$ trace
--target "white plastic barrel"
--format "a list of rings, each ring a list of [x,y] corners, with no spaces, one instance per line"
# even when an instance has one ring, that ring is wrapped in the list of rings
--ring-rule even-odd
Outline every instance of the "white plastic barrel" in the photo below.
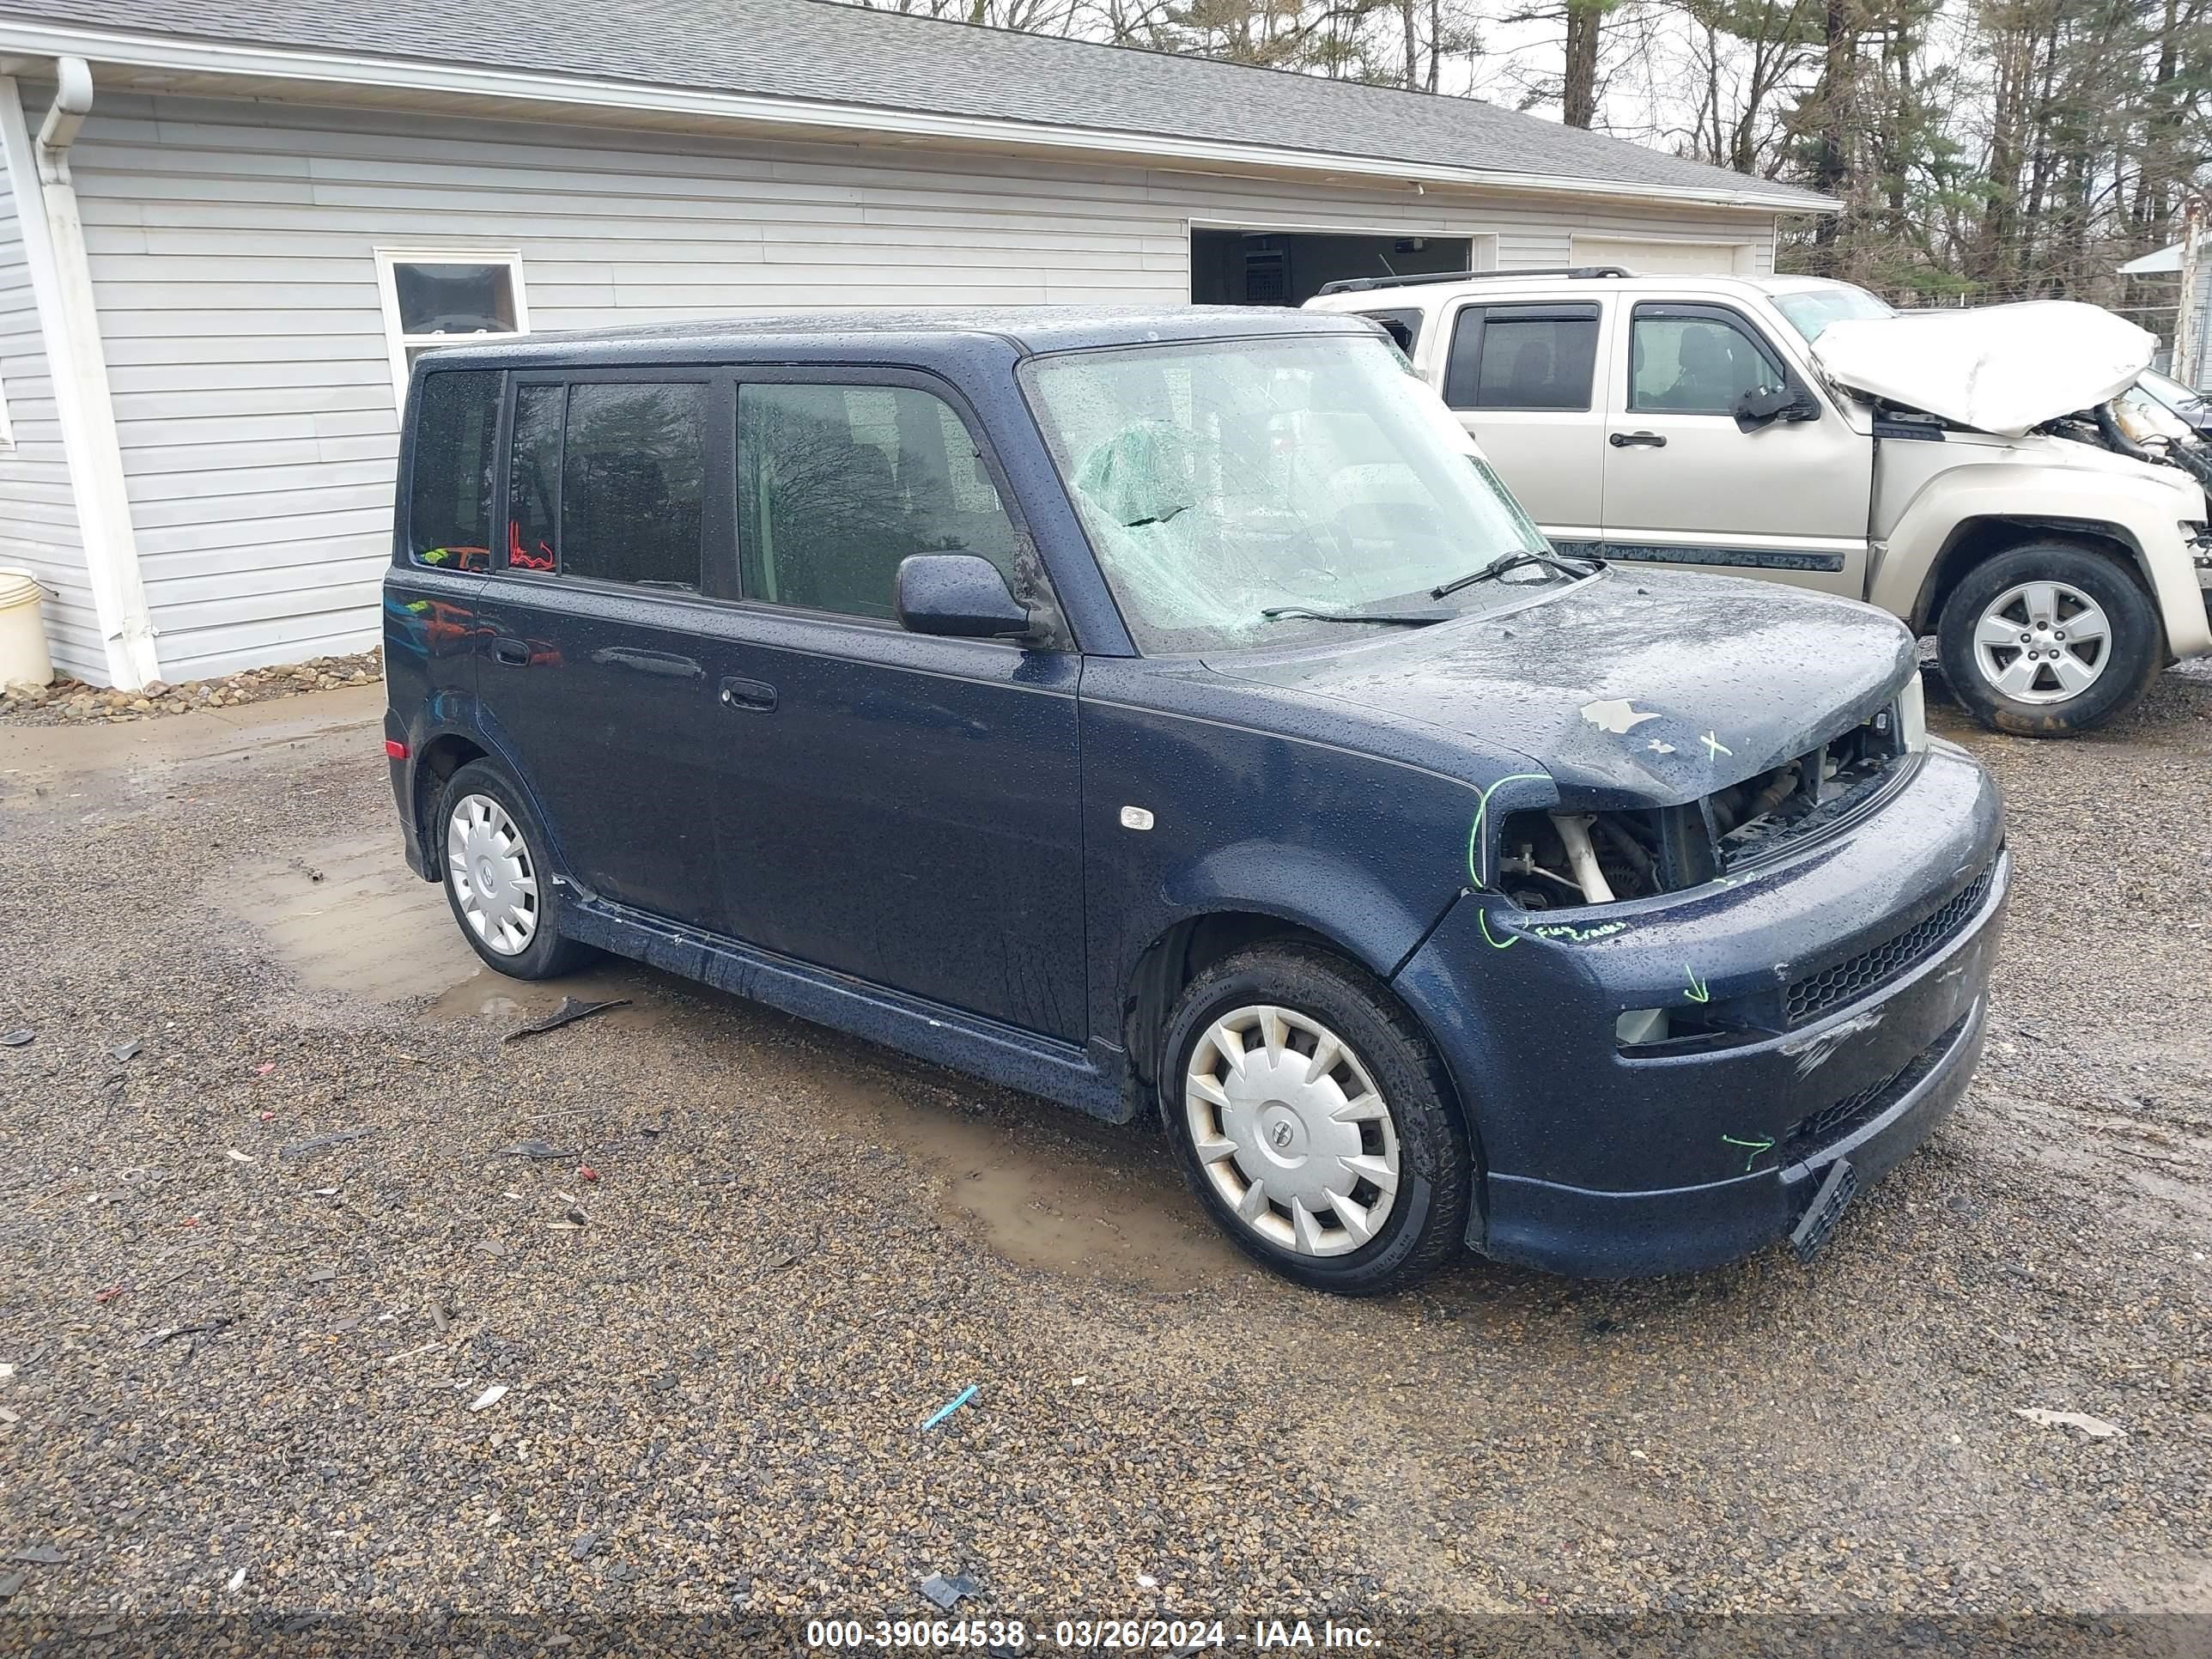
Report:
[[[42,618],[43,588],[28,570],[0,566],[0,686],[30,684],[44,687],[52,681],[53,672]]]

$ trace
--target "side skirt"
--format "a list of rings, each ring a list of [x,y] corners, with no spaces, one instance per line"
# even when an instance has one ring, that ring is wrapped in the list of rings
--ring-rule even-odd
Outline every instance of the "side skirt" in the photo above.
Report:
[[[1056,1102],[1111,1122],[1127,1121],[1131,1114],[1123,1093],[1120,1051],[1096,1044],[1091,1051],[701,932],[599,898],[585,896],[563,882],[563,933],[579,940],[923,1060]]]

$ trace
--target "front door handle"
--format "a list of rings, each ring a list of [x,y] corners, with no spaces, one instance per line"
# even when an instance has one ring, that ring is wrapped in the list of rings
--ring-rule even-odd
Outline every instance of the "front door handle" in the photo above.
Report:
[[[757,680],[738,678],[724,678],[720,684],[720,699],[725,706],[762,712],[774,711],[777,705],[777,692],[772,685]]]
[[[590,659],[595,665],[625,668],[645,673],[671,678],[699,678],[704,672],[697,660],[678,653],[616,647],[596,649]]]
[[[527,665],[531,654],[529,645],[524,641],[509,637],[495,637],[491,648],[493,658],[498,662],[512,665]]]
[[[1613,447],[1621,448],[1636,446],[1660,448],[1666,447],[1667,440],[1662,434],[1645,430],[1627,433],[1617,432],[1609,434],[1608,441]]]

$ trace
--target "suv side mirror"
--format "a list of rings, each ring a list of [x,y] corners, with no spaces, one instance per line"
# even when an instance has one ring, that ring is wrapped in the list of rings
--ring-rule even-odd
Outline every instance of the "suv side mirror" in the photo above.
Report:
[[[1029,608],[1018,601],[1000,570],[988,560],[971,553],[910,555],[898,564],[895,584],[895,607],[898,623],[909,632],[939,636],[991,639],[1019,637],[1030,634],[1034,622]]]
[[[1778,421],[1791,423],[1819,420],[1821,407],[1808,390],[1795,385],[1748,391],[1737,399],[1732,413],[1739,429],[1746,433],[1754,432]]]

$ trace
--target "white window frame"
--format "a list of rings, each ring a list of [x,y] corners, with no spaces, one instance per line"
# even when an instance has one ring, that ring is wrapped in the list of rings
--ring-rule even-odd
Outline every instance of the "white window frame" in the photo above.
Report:
[[[403,411],[410,374],[406,353],[412,348],[455,343],[514,338],[530,333],[522,254],[516,249],[379,247],[374,251],[380,302],[388,349],[396,406]],[[402,265],[502,265],[508,270],[516,325],[512,332],[480,331],[469,334],[405,334],[402,330],[396,283],[396,268]]]
[[[13,453],[15,444],[9,409],[4,374],[0,374],[0,453]]]

